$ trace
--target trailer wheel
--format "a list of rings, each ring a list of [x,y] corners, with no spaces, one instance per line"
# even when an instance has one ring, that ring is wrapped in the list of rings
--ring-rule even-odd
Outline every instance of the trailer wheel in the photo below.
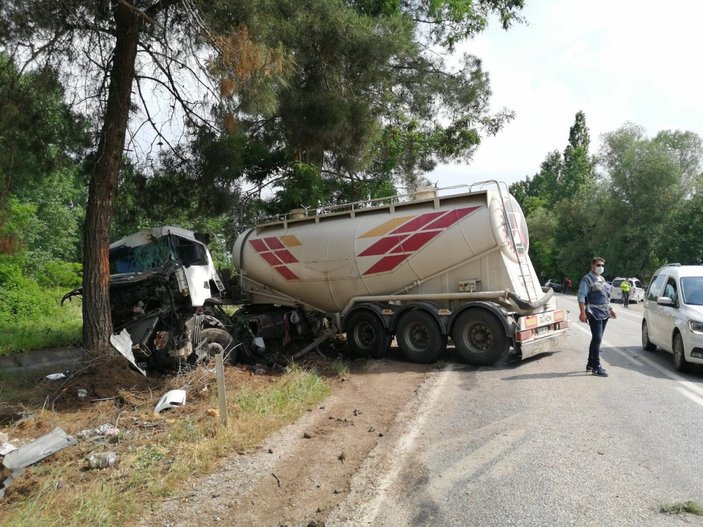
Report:
[[[457,352],[463,361],[476,365],[493,365],[506,355],[509,349],[509,343],[503,326],[495,316],[483,309],[470,309],[459,315],[453,325],[452,336]]]
[[[350,316],[346,324],[347,330],[347,343],[352,352],[360,355],[375,358],[382,358],[387,354],[392,338],[390,334],[385,328],[377,316],[369,311],[357,311]]]
[[[403,354],[408,361],[419,363],[429,363],[435,361],[446,346],[446,339],[442,334],[439,326],[435,319],[426,311],[416,310],[403,315],[399,322],[396,333],[397,342]]]
[[[200,330],[200,343],[194,343],[196,362],[207,361],[216,354],[220,352],[224,353],[224,360],[233,364],[236,362],[237,354],[237,349],[234,345],[234,339],[227,331],[217,328],[208,328]]]

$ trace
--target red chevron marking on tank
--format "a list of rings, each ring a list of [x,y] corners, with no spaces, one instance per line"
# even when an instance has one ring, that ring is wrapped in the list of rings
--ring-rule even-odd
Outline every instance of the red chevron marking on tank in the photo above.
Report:
[[[456,223],[479,208],[478,206],[451,210],[427,213],[416,217],[399,226],[361,252],[358,256],[384,256],[362,274],[369,275],[391,271],[410,256],[419,250],[449,227]]]

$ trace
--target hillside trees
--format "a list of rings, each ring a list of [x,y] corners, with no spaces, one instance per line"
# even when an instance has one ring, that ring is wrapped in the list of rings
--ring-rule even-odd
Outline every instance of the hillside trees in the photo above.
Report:
[[[25,73],[20,72],[10,57],[0,52],[0,252],[8,256],[21,257],[24,270],[37,274],[44,264],[53,260],[74,260],[79,257],[78,244],[85,199],[85,179],[79,162],[88,144],[87,123],[73,112],[64,101],[64,92],[54,69],[47,68]],[[20,210],[31,211],[29,215],[23,215]]]
[[[558,151],[549,152],[535,177],[511,185],[510,190],[515,194],[527,216],[531,234],[530,254],[534,264],[544,275],[559,279],[564,276],[575,276],[582,272],[584,263],[592,256],[594,215],[590,212],[597,207],[596,180],[593,160],[589,151],[590,137],[584,112],[578,111],[575,117],[563,155]]]
[[[600,162],[605,172],[604,190],[599,213],[600,227],[609,234],[602,239],[603,250],[615,257],[621,275],[636,275],[666,262],[683,260],[683,263],[695,263],[702,258],[698,243],[690,244],[695,227],[700,222],[701,176],[703,165],[703,149],[700,137],[691,132],[663,131],[650,140],[641,127],[629,123],[615,131],[605,134],[600,156]]]

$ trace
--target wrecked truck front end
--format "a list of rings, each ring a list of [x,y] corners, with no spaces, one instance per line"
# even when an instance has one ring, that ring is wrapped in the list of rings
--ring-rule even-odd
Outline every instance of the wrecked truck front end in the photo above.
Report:
[[[137,232],[112,243],[109,248],[110,272],[109,292],[113,332],[112,345],[141,369],[171,370],[185,361],[196,362],[220,350],[233,354],[232,338],[228,331],[229,319],[218,303],[226,292],[203,237],[191,231],[177,227],[160,227]],[[82,294],[82,289],[78,288],[65,295],[64,300]]]
[[[111,274],[109,287],[112,323],[114,338],[110,340],[115,347],[141,370],[153,369],[162,371],[172,369],[184,362],[193,363],[208,357],[214,352],[223,351],[229,354],[233,353],[232,338],[226,328],[224,314],[213,301],[202,306],[194,307],[179,275],[182,270],[177,267],[170,270],[154,270],[146,272]],[[63,301],[82,293],[82,289],[78,288],[65,295]]]

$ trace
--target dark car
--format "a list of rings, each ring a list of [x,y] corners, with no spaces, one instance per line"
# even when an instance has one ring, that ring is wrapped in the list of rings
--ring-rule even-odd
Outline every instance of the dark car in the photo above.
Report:
[[[558,281],[553,279],[549,279],[544,285],[546,287],[550,288],[554,290],[554,292],[562,292],[563,288],[562,283]]]

